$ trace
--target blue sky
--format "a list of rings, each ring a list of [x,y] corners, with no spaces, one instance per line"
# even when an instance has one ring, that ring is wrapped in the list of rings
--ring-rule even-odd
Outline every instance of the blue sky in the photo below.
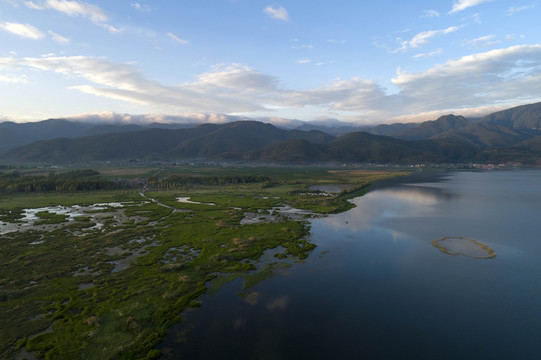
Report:
[[[541,100],[541,0],[447,0],[443,1],[363,0],[306,1],[302,0],[273,2],[256,0],[136,1],[0,0],[0,119],[26,121],[100,113],[104,119],[113,114],[199,116],[210,121],[220,118],[218,114],[308,120],[331,118],[365,124],[387,122],[428,120],[447,113],[475,116],[512,106]]]

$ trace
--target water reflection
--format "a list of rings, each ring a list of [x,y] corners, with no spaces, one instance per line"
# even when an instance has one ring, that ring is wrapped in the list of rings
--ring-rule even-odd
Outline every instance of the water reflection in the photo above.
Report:
[[[446,202],[459,201],[462,196],[442,188],[430,186],[430,184],[416,185],[402,185],[395,187],[376,190],[365,195],[365,196],[352,200],[356,207],[345,213],[329,217],[321,221],[336,229],[347,229],[350,231],[356,231],[373,227],[376,224],[380,224],[387,219],[400,217],[406,215],[410,217],[422,216],[433,211],[434,206]]]
[[[173,334],[159,347],[164,350],[164,358],[210,359],[221,358],[250,359],[265,358],[288,359],[366,358],[375,359],[456,359],[469,358],[492,359],[538,359],[539,335],[541,331],[541,313],[539,309],[541,264],[539,257],[541,250],[539,217],[541,206],[541,171],[499,172],[456,173],[437,183],[428,182],[380,188],[352,201],[358,206],[345,213],[312,220],[312,240],[319,246],[307,260],[291,267],[289,276],[279,274],[256,285],[242,300],[237,294],[242,291],[242,282],[234,281],[212,296],[205,296],[202,309],[186,314],[187,321],[171,330],[175,335],[189,329],[184,344],[175,343]],[[490,261],[444,254],[432,245],[432,240],[447,236],[473,238],[491,247],[499,255]]]
[[[287,296],[283,296],[271,299],[266,305],[266,309],[270,311],[277,310],[283,310],[287,307],[289,300],[289,296],[285,295]]]

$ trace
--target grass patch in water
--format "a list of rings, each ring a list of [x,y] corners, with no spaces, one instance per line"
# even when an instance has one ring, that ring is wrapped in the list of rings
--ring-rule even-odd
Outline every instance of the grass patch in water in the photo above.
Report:
[[[47,211],[41,211],[36,213],[36,215],[40,220],[36,221],[34,225],[51,224],[57,224],[65,222],[67,222],[68,215],[52,213]]]
[[[456,256],[459,255],[481,259],[487,259],[496,258],[496,252],[486,244],[472,239],[460,236],[455,236],[453,237],[444,237],[432,241],[432,245],[439,249],[443,253]]]

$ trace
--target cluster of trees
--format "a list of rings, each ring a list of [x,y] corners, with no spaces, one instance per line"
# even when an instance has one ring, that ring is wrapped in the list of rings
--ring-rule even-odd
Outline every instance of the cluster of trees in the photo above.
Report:
[[[161,178],[157,177],[151,177],[147,179],[147,186],[150,188],[169,189],[171,190],[176,189],[180,189],[196,185],[218,186],[229,185],[233,185],[253,183],[262,183],[270,181],[270,177],[262,176],[244,175],[242,176],[169,176]]]
[[[7,192],[11,193],[20,192],[45,192],[49,191],[68,192],[88,191],[97,190],[108,190],[128,187],[127,183],[115,182],[100,177],[98,172],[94,170],[86,169],[72,171],[60,174],[50,173],[46,176],[32,175],[23,175],[17,171],[6,174],[0,176],[0,192]]]

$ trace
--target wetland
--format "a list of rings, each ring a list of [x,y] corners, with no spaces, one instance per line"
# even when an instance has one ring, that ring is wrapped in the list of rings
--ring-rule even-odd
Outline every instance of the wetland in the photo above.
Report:
[[[184,311],[201,307],[202,294],[219,291],[224,285],[238,280],[248,289],[307,259],[317,246],[310,240],[310,218],[343,211],[353,206],[348,200],[366,191],[369,184],[377,180],[405,174],[397,171],[331,172],[322,168],[289,168],[285,169],[253,168],[216,169],[187,167],[183,168],[156,169],[147,174],[151,180],[145,190],[109,185],[106,178],[98,178],[95,171],[80,172],[95,177],[91,185],[99,184],[101,188],[87,192],[85,179],[67,180],[61,177],[62,189],[40,185],[45,191],[36,190],[34,183],[45,184],[46,178],[10,174],[7,188],[21,191],[2,193],[0,220],[0,320],[3,325],[0,331],[0,350],[2,358],[53,358],[57,359],[94,358],[156,358],[162,355],[159,345],[173,324],[182,320]],[[311,186],[348,183],[349,190],[334,194],[312,191]],[[257,297],[251,295],[246,298],[253,302]],[[279,300],[273,307],[283,307]],[[152,176],[159,171],[160,177]],[[73,183],[78,186],[63,186]]]
[[[154,178],[155,187],[79,192],[1,194],[0,311],[2,358],[108,359],[121,358],[171,359],[258,358],[302,359],[349,358],[454,359],[458,358],[529,359],[537,358],[541,316],[538,308],[541,241],[538,218],[541,211],[541,170],[440,172],[363,171],[316,168],[243,168],[227,169],[183,167],[147,171],[149,178],[159,171],[166,181]],[[171,176],[186,176],[179,182]]]

